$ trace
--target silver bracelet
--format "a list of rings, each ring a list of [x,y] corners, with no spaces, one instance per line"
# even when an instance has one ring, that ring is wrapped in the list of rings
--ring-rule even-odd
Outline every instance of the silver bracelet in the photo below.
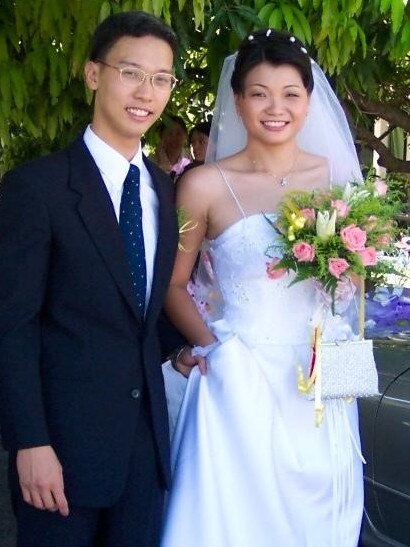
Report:
[[[177,367],[177,363],[180,356],[181,356],[185,349],[191,347],[188,345],[183,345],[183,346],[173,352],[170,357],[171,364],[175,371],[176,370],[178,373],[179,371]]]

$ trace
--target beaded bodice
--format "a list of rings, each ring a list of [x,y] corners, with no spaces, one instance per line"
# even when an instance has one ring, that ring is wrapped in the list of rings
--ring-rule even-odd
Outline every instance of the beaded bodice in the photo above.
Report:
[[[266,253],[272,245],[278,245],[278,237],[262,213],[242,218],[228,228],[215,239],[209,242],[214,273],[222,295],[224,316],[239,334],[255,343],[268,343],[289,344],[308,343],[311,331],[309,322],[314,306],[315,289],[312,281],[304,281],[288,287],[294,274],[285,275],[278,279],[271,279],[267,273],[267,264],[270,260]],[[275,256],[280,256],[280,249],[275,247]]]

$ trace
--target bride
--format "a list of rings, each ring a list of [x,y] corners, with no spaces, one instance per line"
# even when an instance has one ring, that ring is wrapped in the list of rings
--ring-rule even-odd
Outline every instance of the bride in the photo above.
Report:
[[[172,449],[173,484],[168,503],[161,547],[353,547],[357,545],[363,509],[363,487],[356,404],[339,401],[326,402],[325,418],[321,427],[315,427],[312,404],[297,391],[296,365],[309,363],[310,320],[315,306],[316,288],[310,279],[288,287],[293,275],[278,276],[266,251],[276,237],[265,216],[274,219],[278,204],[288,191],[321,189],[360,177],[360,170],[344,114],[325,78],[300,41],[289,34],[269,29],[257,32],[245,39],[236,56],[229,58],[221,77],[211,139],[213,161],[187,173],[179,183],[177,206],[184,209],[195,228],[186,232],[178,255],[166,303],[167,314],[192,346],[201,346],[199,352],[206,357],[206,375],[194,368],[190,375],[174,435]],[[221,300],[219,318],[211,307],[207,321],[203,320],[186,288],[202,242],[206,242]]]

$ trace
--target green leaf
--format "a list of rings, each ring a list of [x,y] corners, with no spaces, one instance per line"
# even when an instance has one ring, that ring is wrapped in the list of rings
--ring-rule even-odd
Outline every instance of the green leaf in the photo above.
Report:
[[[235,14],[229,11],[228,14],[228,18],[230,22],[230,25],[232,29],[236,34],[238,37],[243,38],[246,34],[246,30],[245,30],[241,21]]]
[[[350,18],[351,17],[355,16],[361,9],[363,4],[363,0],[349,0],[347,8],[347,14]]]
[[[353,19],[351,20],[350,20],[348,28],[350,35],[354,42],[355,41],[356,41],[358,33],[358,26],[355,20]]]
[[[268,3],[259,11],[258,16],[261,21],[264,25],[269,25],[269,22],[271,14],[274,8],[273,4],[272,3]]]
[[[148,13],[152,13],[153,9],[152,4],[152,0],[143,0],[142,5],[142,10],[148,12]]]
[[[286,4],[282,4],[282,10],[286,25],[286,26],[289,30],[292,26],[293,21],[294,17],[293,12],[290,6]]]
[[[240,14],[242,17],[244,19],[255,24],[256,26],[260,26],[260,20],[254,11],[248,6],[240,5],[242,6],[238,6],[237,10]]]
[[[47,68],[46,63],[46,53],[45,48],[38,47],[35,51],[33,51],[31,55],[28,59],[31,63],[31,66],[33,70],[35,77],[39,85],[43,83],[46,73]]]
[[[322,13],[321,24],[323,29],[330,30],[333,24],[338,18],[338,13],[334,9],[334,7],[329,0],[323,0],[322,9]]]
[[[297,19],[294,19],[292,24],[293,34],[303,42],[306,40],[303,30]]]
[[[363,59],[365,59],[367,54],[367,41],[366,36],[362,28],[357,23],[356,27],[357,26],[358,35],[360,40],[362,49]]]
[[[329,44],[330,61],[329,66],[329,71],[332,75],[334,73],[336,68],[338,64],[340,54],[338,45],[334,41],[330,41]]]
[[[298,9],[294,7],[293,9],[294,13],[294,14],[300,25],[303,33],[304,39],[304,40],[307,44],[311,44],[312,40],[312,34],[310,25],[307,19],[301,10]]]
[[[271,27],[279,30],[283,28],[283,15],[282,11],[278,8],[277,8],[272,11],[272,12],[269,18],[269,27]]]
[[[195,21],[195,28],[203,28],[204,26],[204,5],[203,0],[193,0],[194,19]]]
[[[100,22],[106,19],[111,13],[111,9],[110,2],[108,1],[104,1],[101,6],[101,8],[99,14],[99,18],[98,16],[99,22]]]
[[[401,26],[403,21],[403,17],[405,4],[403,0],[391,0],[391,10],[392,26],[392,30],[395,35]]]
[[[152,2],[153,12],[156,17],[160,16],[162,12],[164,1],[165,0],[152,0]]]
[[[266,3],[265,0],[255,0],[255,5],[254,3],[255,9],[255,11],[258,13],[264,7]]]
[[[40,128],[34,123],[28,115],[26,111],[24,114],[23,121],[23,125],[26,130],[35,138],[39,138],[41,134]]]
[[[381,0],[380,5],[380,10],[382,14],[386,13],[389,9],[391,5],[391,0]]]
[[[14,102],[18,110],[19,109],[23,109],[26,93],[26,84],[25,79],[20,68],[13,66],[10,71],[11,82],[11,86],[13,94]]]
[[[403,50],[403,54],[406,54],[406,52],[410,51],[410,21],[406,21],[408,22],[403,26],[402,32],[400,38],[400,43],[403,47],[402,52]]]
[[[58,120],[55,112],[48,117],[47,126],[47,132],[50,139],[50,140],[54,140],[56,136],[58,125]]]
[[[11,101],[12,97],[11,86],[11,80],[9,75],[7,71],[0,69],[0,88],[1,104],[3,109],[6,108],[8,109],[11,108]]]
[[[7,61],[8,57],[8,50],[6,38],[3,32],[3,30],[0,26],[0,63],[4,61]]]

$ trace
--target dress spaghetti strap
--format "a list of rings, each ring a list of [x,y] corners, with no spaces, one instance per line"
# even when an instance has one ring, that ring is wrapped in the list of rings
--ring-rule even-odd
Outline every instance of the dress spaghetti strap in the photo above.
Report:
[[[223,180],[228,189],[232,196],[240,212],[244,219],[248,218],[236,195],[228,181],[224,173],[218,163],[215,162],[214,164],[220,173]]]

